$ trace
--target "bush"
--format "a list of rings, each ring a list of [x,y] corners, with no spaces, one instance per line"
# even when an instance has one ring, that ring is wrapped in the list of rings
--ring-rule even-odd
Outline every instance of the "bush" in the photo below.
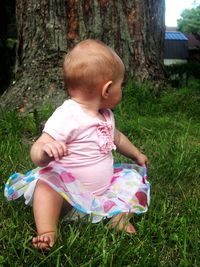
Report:
[[[183,85],[187,85],[188,83],[188,79],[191,78],[200,79],[200,74],[199,76],[200,70],[200,63],[194,62],[189,62],[185,64],[175,64],[167,66],[165,66],[165,69],[173,87],[179,87]]]

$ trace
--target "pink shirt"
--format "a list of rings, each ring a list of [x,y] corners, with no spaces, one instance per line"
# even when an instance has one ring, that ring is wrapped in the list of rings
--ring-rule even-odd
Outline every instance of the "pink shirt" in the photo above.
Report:
[[[105,122],[99,119],[91,116],[86,113],[77,102],[70,99],[67,100],[59,107],[56,110],[46,123],[43,131],[49,134],[55,139],[64,141],[67,145],[70,152],[70,155],[64,157],[60,160],[56,162],[52,162],[49,164],[60,164],[70,172],[90,191],[97,195],[102,194],[110,185],[113,173],[113,164],[112,149],[116,148],[113,142],[114,140],[114,127],[115,129],[113,113],[107,109],[102,110],[101,112],[105,119]]]

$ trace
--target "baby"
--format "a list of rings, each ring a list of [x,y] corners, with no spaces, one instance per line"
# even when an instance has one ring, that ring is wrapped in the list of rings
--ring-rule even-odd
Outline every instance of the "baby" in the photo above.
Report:
[[[66,55],[64,63],[64,77],[68,92],[69,98],[59,107],[55,111],[46,123],[43,132],[33,145],[31,149],[31,160],[39,167],[23,175],[16,173],[10,177],[5,187],[5,195],[10,200],[24,195],[27,204],[32,204],[35,222],[38,235],[32,239],[33,245],[44,250],[53,246],[57,237],[57,226],[61,213],[74,209],[81,215],[85,214],[91,216],[92,222],[97,222],[105,218],[111,218],[111,226],[116,228],[120,231],[124,229],[127,233],[135,234],[135,227],[126,219],[133,213],[139,214],[147,211],[149,200],[149,186],[145,172],[148,159],[116,128],[113,114],[111,110],[121,101],[122,94],[121,87],[124,76],[124,64],[118,55],[110,48],[100,41],[94,40],[86,40],[79,43]],[[137,164],[113,164],[112,150],[116,150],[120,153],[136,162]]]

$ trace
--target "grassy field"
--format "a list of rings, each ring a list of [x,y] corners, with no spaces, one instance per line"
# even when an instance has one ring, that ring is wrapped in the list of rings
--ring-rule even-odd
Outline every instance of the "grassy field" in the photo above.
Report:
[[[168,266],[200,266],[200,189],[199,185],[200,173],[199,165],[200,159],[200,83],[194,80],[185,88],[168,90],[163,92],[159,98],[155,98],[153,89],[149,90],[148,86],[139,86],[132,84],[125,88],[123,101],[115,110],[117,128],[126,134],[149,158],[149,174],[151,185],[151,202],[149,210],[145,215],[133,217],[137,233],[134,237],[123,233],[117,233],[109,228],[109,222],[94,224],[79,222],[68,222],[66,218],[60,223],[58,240],[55,246],[50,252],[43,254],[31,247],[31,239],[35,234],[35,230],[31,208],[24,205],[23,198],[13,202],[7,202],[3,195],[4,185],[9,175],[15,171],[24,172],[33,167],[29,157],[29,151],[31,144],[40,132],[40,122],[45,120],[52,111],[48,107],[42,108],[37,115],[30,113],[25,115],[14,112],[0,112],[0,175],[1,179],[0,210],[0,266],[83,266],[102,266],[142,266]],[[120,155],[115,154],[115,160],[122,162],[128,161]]]

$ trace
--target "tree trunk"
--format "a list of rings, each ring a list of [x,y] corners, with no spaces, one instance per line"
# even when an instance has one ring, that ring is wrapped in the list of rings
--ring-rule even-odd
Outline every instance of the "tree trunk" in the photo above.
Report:
[[[92,38],[99,39],[112,47],[120,56],[123,60],[126,67],[126,77],[138,80],[138,81],[151,80],[158,81],[164,79],[163,62],[164,30],[164,17],[165,5],[164,0],[84,0],[78,1],[74,0],[16,0],[16,13],[18,33],[18,42],[16,62],[16,82],[1,96],[1,106],[6,107],[22,109],[32,109],[36,108],[46,101],[51,101],[56,105],[60,104],[63,100],[65,96],[62,74],[62,70],[63,58],[66,52],[75,44],[81,40],[88,38]]]

